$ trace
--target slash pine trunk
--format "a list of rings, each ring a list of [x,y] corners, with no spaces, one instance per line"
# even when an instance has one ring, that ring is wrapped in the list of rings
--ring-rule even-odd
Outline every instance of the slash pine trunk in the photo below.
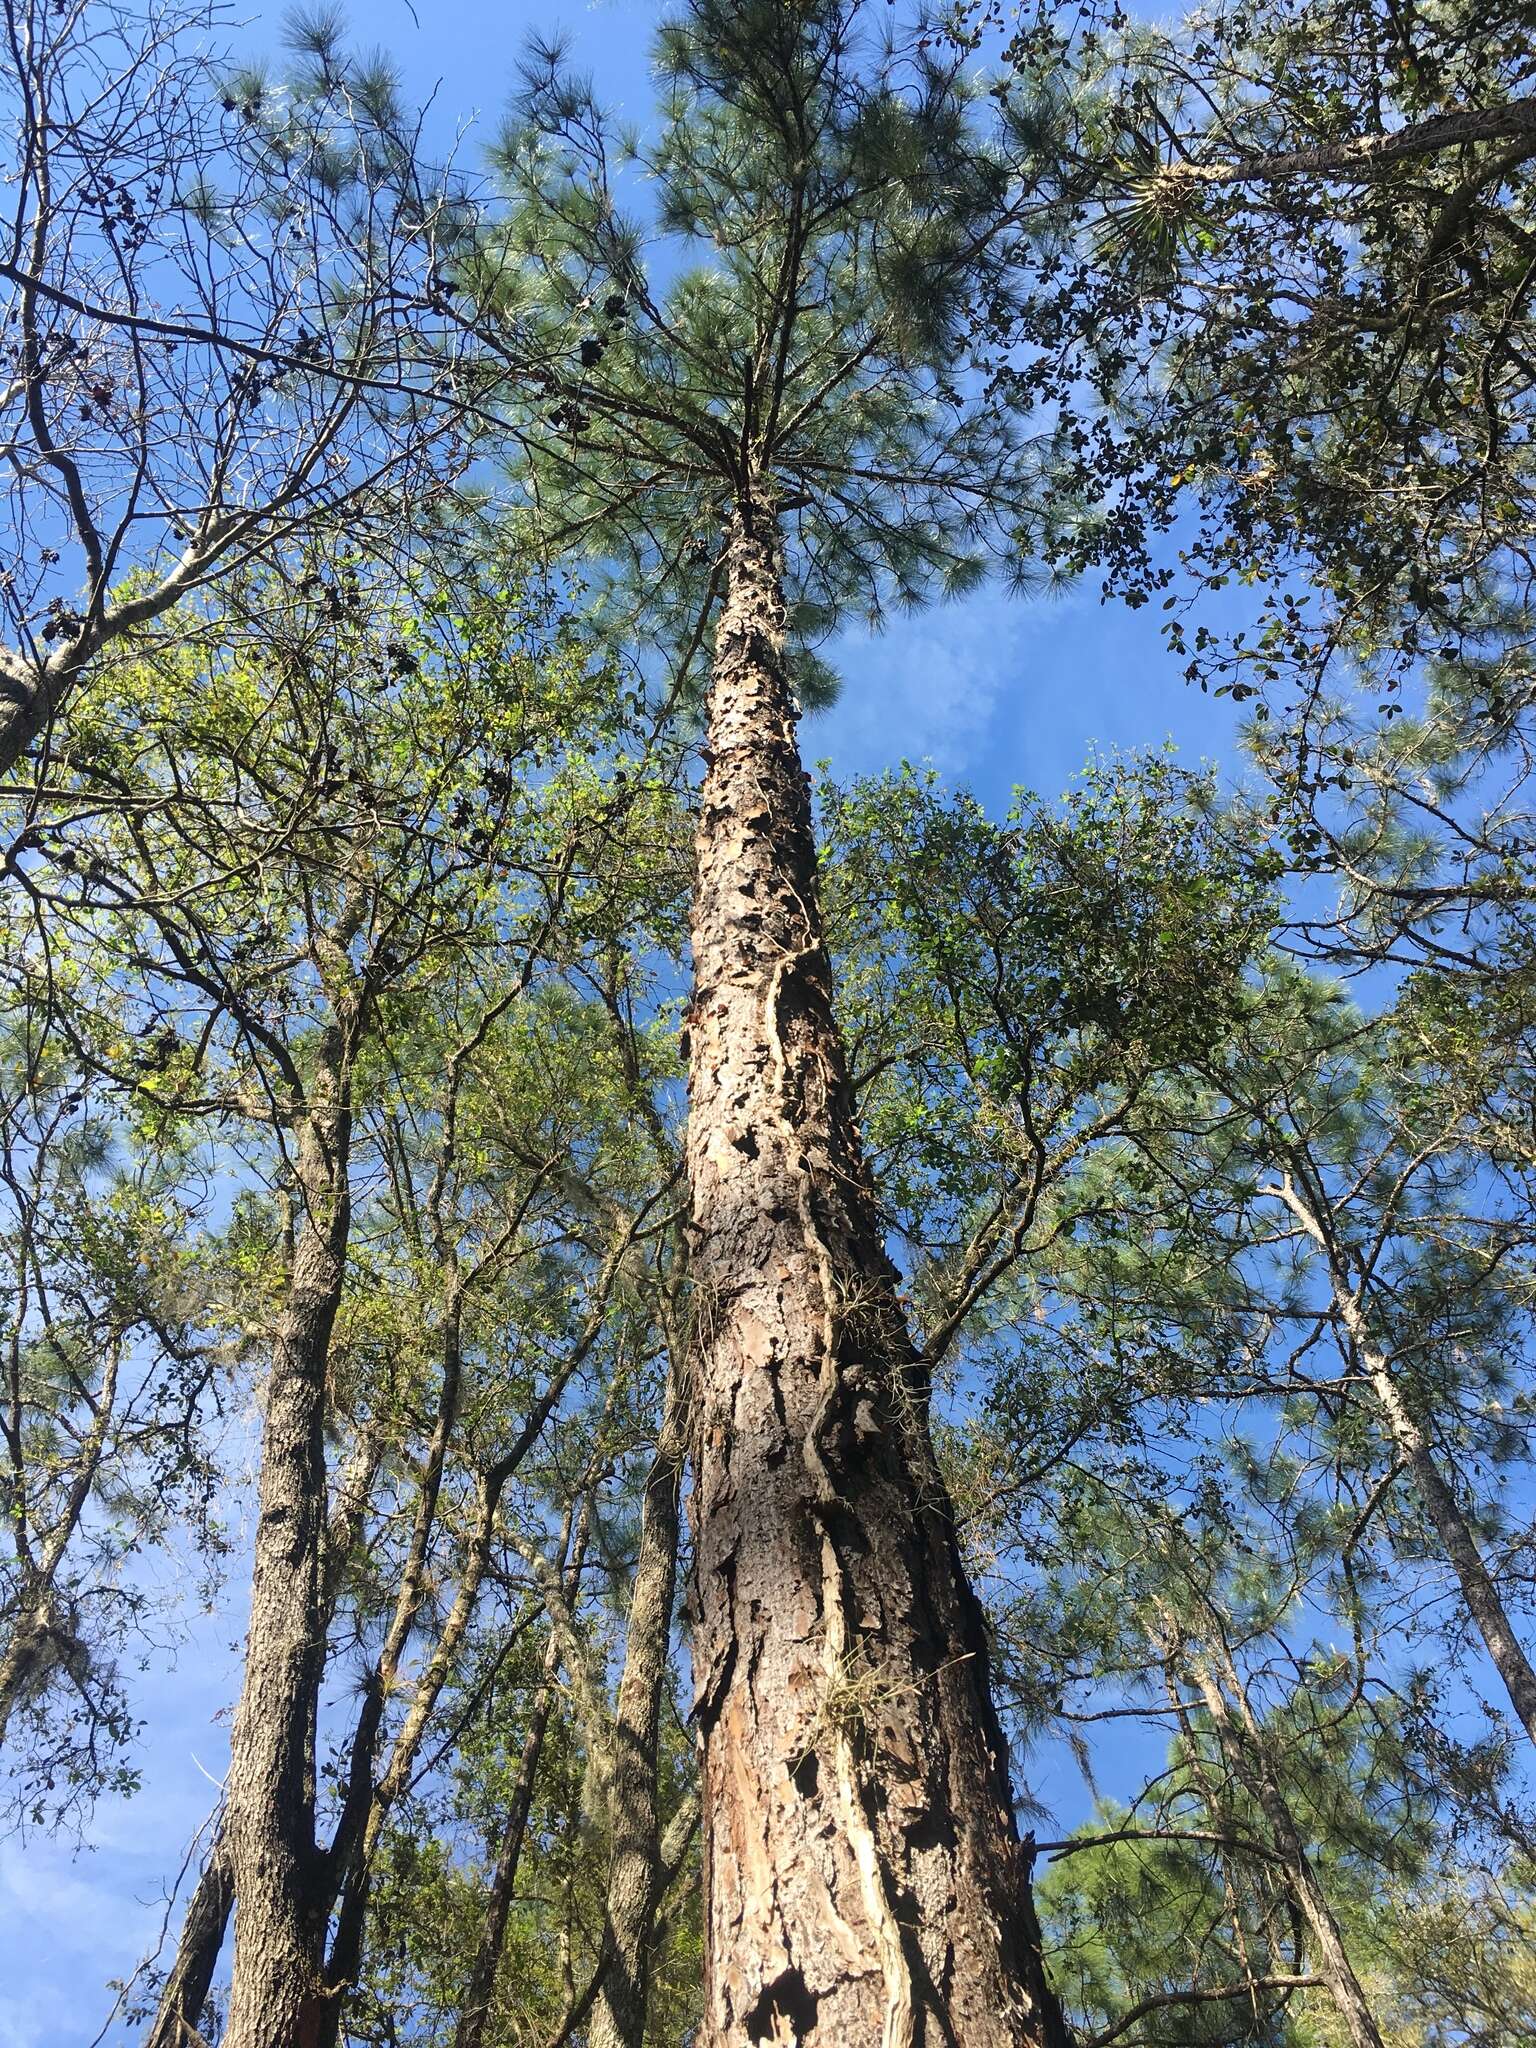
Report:
[[[1067,2037],[1043,1976],[1027,1871],[1013,1816],[1005,1745],[989,1692],[987,1641],[930,1439],[927,1402],[859,1143],[822,934],[811,815],[785,664],[779,541],[772,513],[748,501],[736,513],[726,539],[726,588],[711,679],[708,762],[697,837],[688,1147],[696,1311],[694,1659],[704,1807],[706,2001],[700,2048],[795,2042],[806,2048],[1054,2048]]]

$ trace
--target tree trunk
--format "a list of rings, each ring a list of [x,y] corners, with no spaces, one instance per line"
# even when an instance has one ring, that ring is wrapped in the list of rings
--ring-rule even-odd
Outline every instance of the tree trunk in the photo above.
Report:
[[[1332,1229],[1288,1175],[1276,1192],[1327,1260],[1335,1312],[1368,1376],[1396,1450],[1412,1476],[1422,1504],[1439,1537],[1470,1613],[1517,1715],[1531,1740],[1536,1743],[1536,1674],[1510,1622],[1505,1606],[1450,1484],[1442,1474],[1428,1438],[1400,1394],[1388,1358],[1374,1340],[1359,1293],[1352,1287]]]
[[[536,1698],[487,1896],[485,1914],[454,2039],[454,2048],[482,2048],[490,2013],[542,1749],[556,1694],[554,1675],[559,1655],[552,1635],[546,1658],[545,1673]]]
[[[184,1918],[176,1959],[163,1988],[156,2016],[141,2048],[199,2048],[203,2040],[198,2028],[222,1947],[234,1896],[231,1870],[222,1833],[213,1842]]]
[[[929,1436],[927,1402],[857,1134],[821,927],[811,814],[786,669],[778,534],[771,511],[748,500],[732,519],[710,695],[708,763],[698,825],[688,1143],[697,1335],[694,1646],[704,1821],[706,1999],[701,2048],[793,2041],[805,2048],[1038,2048],[1067,2038],[1041,1969],[1039,1936],[1012,1808],[1005,1744],[990,1696],[987,1641]]]
[[[1191,1659],[1191,1673],[1208,1709],[1226,1765],[1248,1790],[1266,1819],[1275,1847],[1284,1860],[1287,1880],[1313,1941],[1316,1968],[1336,2005],[1353,2048],[1384,2048],[1380,2032],[1350,1960],[1326,1893],[1319,1881],[1282,1788],[1271,1767],[1264,1732],[1255,1720],[1236,1669],[1225,1659],[1227,1679],[1241,1719],[1234,1718],[1232,1705],[1211,1670],[1200,1659]]]
[[[73,671],[53,676],[45,665],[38,669],[7,650],[0,657],[0,776],[7,776],[26,755],[47,726],[55,708],[76,678]]]
[[[658,1801],[658,1749],[661,1704],[667,1677],[680,1522],[681,1438],[679,1389],[669,1380],[663,1423],[645,1488],[637,1563],[626,1636],[625,1662],[616,1704],[610,1798],[612,1841],[600,1983],[590,2034],[590,2048],[643,2048],[647,2015],[651,1943],[660,1899],[661,1835]]]
[[[552,1620],[543,1666],[488,1894],[480,1935],[454,2037],[454,2048],[482,2048],[490,2016],[523,1844],[531,1810],[542,1749],[556,1699],[561,1637]],[[564,1573],[564,1581],[573,1597],[579,1584],[589,1534],[593,1495],[590,1489],[583,1500]]]
[[[329,1343],[343,1284],[349,1223],[348,1164],[350,1121],[333,1027],[311,1101],[295,1135],[299,1198],[288,1292],[276,1334],[266,1401],[250,1619],[243,1686],[232,1735],[226,1832],[237,1904],[233,1977],[224,2048],[312,2048],[322,2030],[326,2000],[321,1973],[328,1890],[315,1840],[314,1723],[326,1652],[325,1593],[327,1481],[323,1432]]]
[[[410,1706],[377,1783],[372,1782],[383,1706],[394,1685],[398,1663],[371,1675],[364,1709],[354,1730],[350,1789],[326,1863],[326,1906],[335,1905],[335,1931],[324,1975],[329,2002],[314,2048],[333,2048],[340,2029],[342,2004],[361,1967],[374,1861],[390,1813],[407,1786],[425,1732],[469,1626],[489,1561],[500,1488],[482,1477],[477,1513],[456,1598],[416,1683]]]
[[[1369,1339],[1358,1305],[1347,1293],[1338,1296],[1342,1317],[1368,1374],[1397,1451],[1409,1470],[1425,1510],[1438,1535],[1470,1613],[1517,1714],[1531,1740],[1536,1743],[1536,1673],[1512,1627],[1503,1602],[1454,1493],[1441,1472],[1428,1440],[1401,1397],[1384,1354]]]
[[[458,1595],[420,1684],[382,1782],[373,1781],[387,1705],[399,1687],[402,1663],[426,1593],[444,1468],[457,1417],[462,1374],[462,1290],[454,1276],[444,1304],[443,1361],[436,1417],[418,1485],[410,1538],[390,1622],[374,1666],[367,1679],[353,1734],[346,1792],[325,1861],[327,1918],[334,1912],[335,1930],[323,1975],[329,1999],[315,2048],[333,2048],[339,2036],[343,2001],[360,1968],[374,1856],[390,1810],[405,1783],[455,1649],[472,1616],[494,1524],[494,1501],[486,1502],[468,1553]],[[349,1519],[345,1505],[338,1503],[327,1544],[327,1596],[336,1575],[335,1523]]]

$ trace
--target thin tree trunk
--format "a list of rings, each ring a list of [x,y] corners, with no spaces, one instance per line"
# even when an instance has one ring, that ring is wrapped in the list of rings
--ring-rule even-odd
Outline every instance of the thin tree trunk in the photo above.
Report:
[[[1536,1743],[1536,1674],[1511,1625],[1502,1600],[1454,1494],[1441,1473],[1427,1439],[1401,1399],[1384,1356],[1364,1338],[1354,1339],[1398,1450],[1413,1477],[1421,1499],[1459,1583],[1463,1598],[1518,1716],[1532,1741]]]
[[[360,1967],[374,1858],[390,1812],[407,1786],[425,1733],[473,1618],[482,1583],[489,1568],[503,1489],[535,1442],[564,1387],[585,1355],[604,1318],[600,1306],[507,1452],[479,1477],[476,1511],[453,1604],[413,1688],[411,1703],[376,1784],[371,1780],[384,1704],[396,1686],[400,1661],[426,1589],[424,1548],[432,1517],[419,1507],[410,1556],[389,1634],[373,1675],[355,1733],[349,1793],[327,1858],[327,1908],[336,1904],[336,1929],[324,1975],[331,2003],[314,2048],[331,2048],[339,2031],[342,2002]],[[423,1484],[435,1505],[460,1372],[457,1306],[446,1339],[450,1359],[439,1418]],[[571,1571],[579,1575],[590,1512],[590,1497],[580,1515]],[[529,1740],[529,1759],[536,1764],[550,1708],[546,1701],[537,1741]],[[601,1295],[603,1302],[621,1255],[611,1253]],[[499,1958],[501,1933],[497,1933],[491,1965]]]
[[[407,1787],[427,1727],[467,1634],[490,1563],[502,1492],[539,1436],[560,1395],[589,1350],[603,1324],[608,1293],[633,1233],[634,1224],[605,1263],[598,1301],[581,1336],[532,1409],[515,1442],[478,1479],[475,1519],[467,1540],[457,1593],[412,1691],[412,1699],[376,1784],[373,1778],[385,1705],[397,1687],[402,1656],[413,1632],[428,1583],[428,1551],[446,1454],[456,1414],[461,1373],[462,1288],[456,1279],[445,1311],[444,1372],[437,1419],[423,1474],[407,1560],[391,1624],[370,1680],[354,1734],[347,1796],[323,1865],[325,1886],[319,1902],[328,1918],[334,1906],[335,1929],[323,1976],[328,1999],[313,2048],[333,2048],[341,2026],[343,2002],[360,1969],[374,1861],[390,1812]],[[577,1573],[585,1547],[591,1499],[583,1502],[574,1554]],[[544,1728],[529,1750],[535,1764]],[[439,1261],[450,1256],[439,1242]]]
[[[1312,1938],[1316,1970],[1334,2000],[1353,2048],[1385,2048],[1375,2019],[1352,1965],[1326,1893],[1315,1872],[1300,1831],[1270,1763],[1265,1732],[1256,1722],[1236,1668],[1224,1657],[1231,1700],[1203,1659],[1191,1658],[1190,1672],[1209,1712],[1226,1765],[1255,1798],[1285,1864],[1287,1880]]]
[[[1536,1675],[1510,1623],[1504,1604],[1453,1492],[1440,1471],[1428,1440],[1401,1398],[1384,1355],[1368,1339],[1357,1305],[1345,1296],[1340,1303],[1342,1317],[1365,1366],[1397,1450],[1410,1471],[1421,1500],[1459,1584],[1462,1596],[1517,1714],[1531,1740],[1536,1743]]]
[[[107,1365],[93,1404],[93,1418],[77,1453],[75,1473],[38,1558],[33,1555],[28,1525],[24,1480],[15,1487],[15,1517],[12,1531],[23,1590],[9,1642],[0,1660],[0,1745],[3,1749],[13,1708],[30,1686],[43,1684],[51,1667],[82,1652],[57,1598],[56,1581],[67,1547],[76,1534],[92,1493],[115,1414],[121,1353],[121,1338],[112,1340]],[[19,1461],[23,1436],[17,1419],[7,1433]],[[19,1418],[19,1400],[12,1403],[12,1416]]]
[[[328,2002],[316,2048],[331,2048],[339,2035],[342,2002],[360,1967],[373,1859],[387,1816],[407,1777],[439,1691],[474,1609],[494,1527],[495,1497],[483,1492],[457,1598],[420,1685],[382,1782],[375,1786],[374,1775],[386,1706],[398,1686],[401,1665],[427,1591],[430,1559],[445,1463],[457,1417],[462,1374],[462,1289],[454,1276],[444,1305],[443,1360],[437,1411],[419,1483],[409,1542],[390,1624],[368,1681],[353,1735],[347,1789],[325,1862],[327,1916],[335,1906],[336,1927],[324,1973]]]
[[[375,1669],[354,1735],[350,1790],[326,1862],[326,1903],[336,1905],[336,1929],[324,1974],[330,2003],[316,2040],[316,2048],[331,2048],[339,2033],[342,2000],[355,1981],[362,1959],[366,1915],[376,1852],[392,1808],[406,1788],[425,1732],[471,1621],[489,1561],[500,1488],[484,1478],[458,1592],[412,1695],[412,1701],[377,1784],[372,1779],[383,1706],[394,1683],[399,1660],[390,1660],[388,1673]]]
[[[482,2048],[490,2013],[542,1749],[555,1699],[554,1669],[559,1659],[553,1635],[546,1656],[545,1671],[534,1705],[486,1899],[486,1909],[454,2039],[454,2048]]]
[[[626,1635],[625,1662],[616,1702],[609,1795],[612,1840],[600,1981],[590,2034],[590,2048],[643,2048],[648,2002],[651,1946],[660,1895],[662,1852],[658,1794],[658,1750],[661,1705],[667,1678],[680,1523],[679,1497],[682,1467],[681,1393],[674,1373],[669,1379],[663,1421],[645,1488],[637,1561]]]
[[[804,2048],[1034,2048],[1066,2037],[1043,1977],[1039,1936],[1011,1803],[1006,1748],[989,1692],[987,1642],[928,1431],[927,1392],[903,1318],[857,1133],[822,933],[811,817],[786,669],[778,536],[771,511],[747,501],[732,520],[710,695],[709,749],[696,846],[688,1143],[697,1333],[694,1648],[704,1821],[707,2048],[794,2041]]]
[[[454,2048],[483,2048],[536,1781],[541,1753],[556,1698],[560,1648],[559,1632],[552,1623],[543,1668],[490,1884],[481,1931],[454,2037]],[[585,1555],[592,1502],[590,1490],[584,1498],[565,1574],[565,1584],[575,1593]]]
[[[315,1836],[314,1723],[325,1658],[326,1476],[324,1429],[328,1349],[344,1280],[349,1217],[348,1169],[350,1118],[342,1072],[339,1028],[330,1029],[310,1103],[296,1134],[298,1204],[289,1288],[276,1333],[266,1404],[250,1618],[243,1686],[232,1735],[226,1831],[237,1903],[233,1974],[224,2048],[314,2048],[323,2028],[326,1999],[321,1970],[327,1899]]]
[[[1451,1486],[1442,1474],[1430,1442],[1400,1394],[1387,1357],[1373,1339],[1358,1293],[1351,1287],[1331,1235],[1289,1179],[1277,1191],[1328,1261],[1335,1311],[1366,1372],[1396,1448],[1408,1470],[1458,1582],[1465,1603],[1517,1715],[1531,1740],[1536,1743],[1536,1674],[1510,1622],[1505,1606]]]
[[[222,1833],[213,1842],[184,1917],[176,1959],[164,1985],[153,2024],[143,2042],[143,2048],[199,2048],[203,2040],[198,2028],[223,1944],[234,1896],[232,1875]]]

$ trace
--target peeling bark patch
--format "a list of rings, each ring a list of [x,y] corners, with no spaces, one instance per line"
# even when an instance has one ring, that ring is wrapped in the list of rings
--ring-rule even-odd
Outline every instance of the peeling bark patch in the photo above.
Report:
[[[908,1847],[912,1854],[920,1855],[926,1851],[937,1850],[948,1852],[955,1847],[957,1838],[952,1818],[942,1810],[929,1806],[908,1822],[904,1830]]]

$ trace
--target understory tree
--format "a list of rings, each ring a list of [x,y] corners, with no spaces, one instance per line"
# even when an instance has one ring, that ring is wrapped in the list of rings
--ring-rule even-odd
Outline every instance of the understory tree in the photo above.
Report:
[[[160,619],[171,637],[197,594],[323,522],[344,523],[354,545],[399,562],[433,542],[433,508],[462,471],[474,380],[454,341],[438,268],[465,228],[463,196],[430,169],[387,63],[348,55],[330,17],[294,21],[290,67],[280,77],[233,62],[219,46],[219,10],[200,1],[143,9],[7,0],[0,37],[0,98],[13,141],[11,223],[0,268],[6,338],[0,357],[0,411],[13,457],[5,494],[6,567],[0,589],[0,774],[41,748],[106,649]]]
[[[229,1356],[259,1362],[262,1425],[252,1604],[225,1806],[168,1994],[170,2026],[196,2022],[233,1902],[236,1933],[226,2041],[321,2040],[335,2035],[341,1986],[354,1977],[375,1851],[501,1549],[507,1491],[599,1348],[612,1353],[631,1249],[668,1227],[667,1179],[644,1142],[637,1183],[600,1127],[618,1103],[601,1082],[633,1071],[636,1047],[602,1049],[624,1018],[586,990],[601,1030],[582,1042],[582,990],[672,887],[662,781],[640,772],[605,783],[627,746],[609,675],[538,596],[459,585],[452,604],[371,601],[350,565],[310,561],[264,593],[265,646],[188,631],[180,657],[124,660],[76,715],[69,752],[48,782],[11,960],[42,1043],[86,1072],[90,1092],[146,1143],[179,1141],[244,1189],[208,1260],[208,1294],[180,1309]],[[350,1710],[324,1703],[327,1672],[339,1658],[361,1689]],[[120,1482],[110,1464],[88,1473],[99,1511]],[[175,1341],[174,1327],[143,1336],[148,1357]]]

